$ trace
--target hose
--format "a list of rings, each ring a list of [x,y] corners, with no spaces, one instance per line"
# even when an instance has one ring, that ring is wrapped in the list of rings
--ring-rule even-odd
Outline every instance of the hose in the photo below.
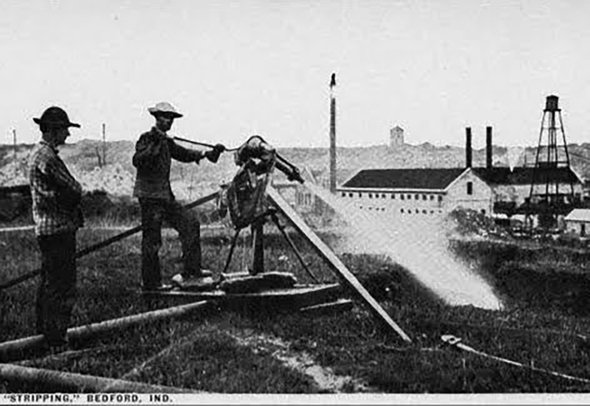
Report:
[[[504,358],[495,356],[475,349],[465,344],[463,344],[461,339],[452,335],[444,335],[440,337],[444,343],[458,349],[475,355],[521,368],[569,380],[590,384],[590,379],[581,378],[568,375],[542,368],[535,367],[532,365],[527,365]]]
[[[200,146],[202,146],[214,149],[216,146],[212,144],[195,141],[175,136],[174,135],[173,139],[179,141],[188,143]],[[230,152],[239,150],[239,147],[236,148],[225,148],[224,151]]]

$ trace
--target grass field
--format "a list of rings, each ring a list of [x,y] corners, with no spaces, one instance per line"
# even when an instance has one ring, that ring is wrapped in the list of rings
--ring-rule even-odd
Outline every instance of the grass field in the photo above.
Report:
[[[461,241],[454,243],[454,250],[464,257],[481,265],[482,272],[503,299],[505,306],[503,311],[490,311],[469,307],[448,307],[415,282],[404,269],[379,257],[363,255],[340,255],[342,260],[414,342],[406,345],[393,334],[384,332],[357,300],[353,311],[321,316],[264,313],[246,314],[218,312],[190,319],[154,323],[95,340],[66,353],[20,361],[24,365],[174,386],[215,393],[313,393],[338,392],[415,393],[469,393],[588,392],[590,385],[509,365],[444,345],[440,338],[444,334],[453,334],[475,349],[524,364],[590,380],[589,358],[590,340],[585,337],[590,330],[586,252],[545,247],[524,248],[503,243]],[[72,322],[76,326],[136,313],[171,304],[163,302],[151,303],[140,297],[140,237],[134,236],[78,260],[78,298]],[[36,279],[0,292],[0,342],[33,334]],[[38,250],[31,230],[0,234],[1,282],[38,267]],[[266,268],[294,273],[302,284],[311,282],[280,235],[270,234],[267,240]],[[217,231],[203,231],[204,262],[216,271],[222,268],[229,248],[229,234]],[[161,255],[167,277],[180,270],[180,246],[175,234],[166,231]],[[294,235],[297,244],[314,273],[324,282],[338,280],[304,242]],[[82,229],[78,235],[79,249],[113,235],[116,231]],[[243,242],[238,247],[230,271],[241,271],[247,266],[249,251]],[[4,382],[0,387],[4,391],[45,391],[51,388],[18,386]],[[335,236],[323,235],[329,244]]]

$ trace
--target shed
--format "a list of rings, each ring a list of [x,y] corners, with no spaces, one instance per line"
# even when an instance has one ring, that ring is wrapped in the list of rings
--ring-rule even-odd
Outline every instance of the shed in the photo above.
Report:
[[[573,209],[564,219],[567,231],[581,236],[586,236],[590,228],[590,209]]]

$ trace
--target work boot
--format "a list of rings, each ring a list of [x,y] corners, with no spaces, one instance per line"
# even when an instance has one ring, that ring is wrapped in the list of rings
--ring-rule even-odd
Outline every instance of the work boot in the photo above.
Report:
[[[188,281],[201,279],[205,278],[209,278],[213,276],[213,272],[205,269],[201,269],[201,270],[193,273],[189,273],[185,272],[174,275],[171,279],[172,282],[177,285],[180,286]]]
[[[211,277],[213,276],[213,272],[209,270],[203,269],[201,269],[200,272],[198,272],[193,276],[198,278]]]
[[[145,287],[144,285],[143,290],[144,292],[148,291],[157,292],[164,292],[172,290],[174,287],[173,285],[167,284],[160,284],[160,285],[153,287]]]
[[[207,270],[200,270],[202,271],[195,275],[188,276],[181,274],[174,275],[171,279],[174,284],[183,289],[187,289],[189,290],[193,289],[198,290],[208,289],[212,288],[215,284],[212,276],[212,272]]]

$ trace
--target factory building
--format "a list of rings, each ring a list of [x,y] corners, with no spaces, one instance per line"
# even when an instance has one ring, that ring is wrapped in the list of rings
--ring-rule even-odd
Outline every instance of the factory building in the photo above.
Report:
[[[342,185],[338,190],[339,197],[355,202],[360,209],[369,211],[407,215],[437,215],[444,214],[458,207],[475,210],[484,214],[490,214],[492,207],[492,189],[470,168],[417,168],[415,169],[369,169],[360,171]]]
[[[443,215],[459,208],[474,210],[486,215],[493,216],[497,211],[505,214],[526,202],[530,194],[535,169],[531,167],[492,167],[492,129],[488,126],[486,141],[486,167],[472,167],[471,129],[467,128],[466,141],[466,165],[462,168],[420,168],[398,169],[362,169],[342,184],[337,190],[339,197],[356,203],[359,209],[377,212],[411,215]],[[545,180],[549,178],[565,191],[569,185],[573,185],[575,198],[581,198],[583,181],[569,166],[537,171],[537,179]],[[507,207],[511,210],[500,210]]]
[[[547,212],[539,211],[548,205],[570,207],[584,200],[584,181],[570,167],[557,95],[547,96],[541,127],[542,133],[547,133],[548,142],[546,148],[551,159],[541,160],[538,153],[534,167],[493,167],[492,126],[486,127],[486,163],[484,168],[474,168],[472,164],[472,136],[470,127],[466,127],[465,167],[459,168],[361,169],[338,187],[336,164],[336,113],[334,92],[335,78],[333,73],[330,85],[330,149],[329,190],[341,198],[354,203],[362,210],[400,215],[443,215],[459,208],[473,210],[489,216],[505,216],[509,218],[515,214],[525,214],[528,219],[535,209],[540,217],[546,217]],[[390,130],[389,149],[401,146],[405,144],[403,127],[396,126]],[[558,158],[557,135],[561,131],[566,160]],[[307,202],[299,197],[298,204],[304,207]],[[541,135],[539,143],[539,151],[543,148]],[[562,209],[561,218],[568,212]],[[556,125],[558,116],[560,125]]]
[[[528,200],[531,192],[531,182],[533,178],[535,169],[531,167],[517,167],[513,168],[503,167],[494,167],[492,168],[473,168],[479,177],[492,187],[494,194],[494,203],[502,203],[509,202],[516,206],[520,206]],[[574,192],[574,198],[578,200],[582,198],[582,191],[583,182],[579,175],[569,167],[561,167],[557,168],[552,168],[544,173],[538,170],[536,175],[540,178],[551,177],[553,182],[557,183],[560,190],[568,190],[571,184],[573,184]]]

